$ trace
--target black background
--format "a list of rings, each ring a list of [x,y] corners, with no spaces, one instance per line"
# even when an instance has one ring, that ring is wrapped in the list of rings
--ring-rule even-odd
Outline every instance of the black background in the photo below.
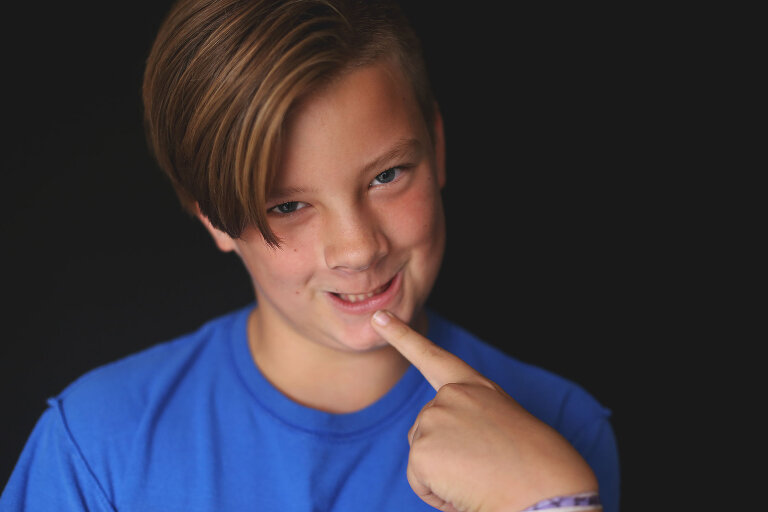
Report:
[[[671,258],[663,188],[648,185],[658,179],[651,126],[658,125],[654,77],[640,72],[651,56],[642,39],[626,36],[637,31],[632,12],[586,12],[584,7],[497,10],[478,4],[478,11],[440,6],[406,6],[423,41],[430,72],[446,125],[449,180],[444,192],[448,222],[448,249],[430,306],[518,358],[545,367],[579,383],[611,410],[622,462],[623,510],[643,505],[643,479],[650,464],[649,445],[656,428],[649,412],[661,401],[659,361],[651,355],[673,350],[673,333],[661,326],[674,315],[676,290],[664,281]],[[0,449],[0,481],[5,482],[47,398],[89,369],[198,327],[206,320],[252,301],[250,280],[235,256],[218,253],[199,223],[182,212],[172,190],[147,151],[142,130],[140,92],[143,63],[169,1],[145,0],[121,3],[118,11],[91,0],[70,4],[14,6],[8,14],[9,29],[3,34],[5,78],[2,241],[5,340],[0,347],[1,387],[4,415]]]

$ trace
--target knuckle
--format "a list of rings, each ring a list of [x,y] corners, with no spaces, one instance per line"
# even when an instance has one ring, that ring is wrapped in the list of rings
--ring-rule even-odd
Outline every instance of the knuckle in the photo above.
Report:
[[[435,407],[430,407],[430,408],[422,410],[419,420],[419,429],[424,430],[424,429],[429,430],[429,429],[433,423],[434,413]]]
[[[408,435],[408,437],[409,445],[413,445],[414,440],[418,438],[419,437],[421,433],[419,429],[420,425],[420,421],[418,419],[412,426],[409,430]]]
[[[430,448],[432,444],[430,440],[430,436],[424,435],[416,435],[412,441],[409,456],[409,463],[418,468],[422,468],[430,459]]]
[[[499,386],[493,381],[481,375],[478,378],[478,384],[496,391],[502,391],[501,387]]]
[[[449,419],[450,413],[443,407],[437,404],[436,404],[422,410],[419,418],[418,429],[421,435],[423,435],[447,423]]]
[[[446,383],[439,388],[436,394],[435,400],[436,402],[449,401],[454,400],[462,396],[466,395],[467,391],[464,385],[459,383]]]
[[[415,493],[419,487],[420,481],[417,475],[414,467],[410,460],[409,461],[406,472],[407,480]]]

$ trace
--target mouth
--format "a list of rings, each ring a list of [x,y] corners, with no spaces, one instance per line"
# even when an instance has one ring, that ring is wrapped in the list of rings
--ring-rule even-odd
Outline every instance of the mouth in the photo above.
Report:
[[[370,292],[359,294],[331,293],[335,296],[346,302],[353,303],[360,302],[373,297],[382,293],[388,289],[391,285],[395,278],[394,277],[383,285]]]
[[[373,290],[363,293],[345,293],[327,292],[327,295],[336,307],[347,313],[359,314],[372,312],[378,309],[384,308],[388,305],[398,292],[402,278],[402,272],[398,272],[394,277],[382,285]]]

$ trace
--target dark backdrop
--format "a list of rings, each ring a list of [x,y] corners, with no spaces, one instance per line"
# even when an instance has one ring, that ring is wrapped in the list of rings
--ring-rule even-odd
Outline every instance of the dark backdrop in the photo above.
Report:
[[[422,37],[434,86],[446,124],[449,180],[444,192],[448,221],[448,249],[430,306],[518,358],[545,367],[580,383],[612,412],[622,460],[624,511],[641,504],[648,438],[654,428],[647,409],[660,395],[652,386],[651,354],[668,343],[657,325],[669,304],[648,299],[659,283],[657,262],[663,255],[654,195],[648,195],[648,163],[642,146],[649,123],[643,112],[650,104],[646,80],[632,70],[643,58],[643,49],[622,36],[629,24],[627,14],[554,9],[468,12],[439,5],[439,10],[422,5],[407,7]],[[4,413],[0,450],[0,481],[6,481],[25,440],[49,398],[86,370],[196,328],[204,321],[253,300],[249,278],[234,256],[218,253],[199,223],[182,213],[171,188],[149,155],[142,133],[140,87],[144,60],[169,1],[145,0],[121,3],[119,11],[92,0],[73,3],[16,4],[7,15],[4,49],[5,66],[2,241],[5,340],[0,347],[0,379]]]

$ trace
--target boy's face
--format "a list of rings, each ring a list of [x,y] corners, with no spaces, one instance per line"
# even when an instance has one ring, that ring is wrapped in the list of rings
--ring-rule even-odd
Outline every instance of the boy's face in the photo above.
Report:
[[[258,319],[268,327],[270,333],[293,337],[341,350],[360,351],[386,345],[368,324],[373,311],[387,308],[405,321],[415,324],[436,278],[444,251],[445,229],[440,191],[445,180],[442,126],[439,117],[435,129],[436,144],[432,144],[409,82],[398,67],[384,61],[352,71],[302,101],[288,122],[283,163],[267,203],[270,226],[281,241],[279,249],[268,246],[255,228],[246,231],[241,239],[232,239],[220,232],[214,234],[221,249],[237,251],[252,278],[258,303]]]

